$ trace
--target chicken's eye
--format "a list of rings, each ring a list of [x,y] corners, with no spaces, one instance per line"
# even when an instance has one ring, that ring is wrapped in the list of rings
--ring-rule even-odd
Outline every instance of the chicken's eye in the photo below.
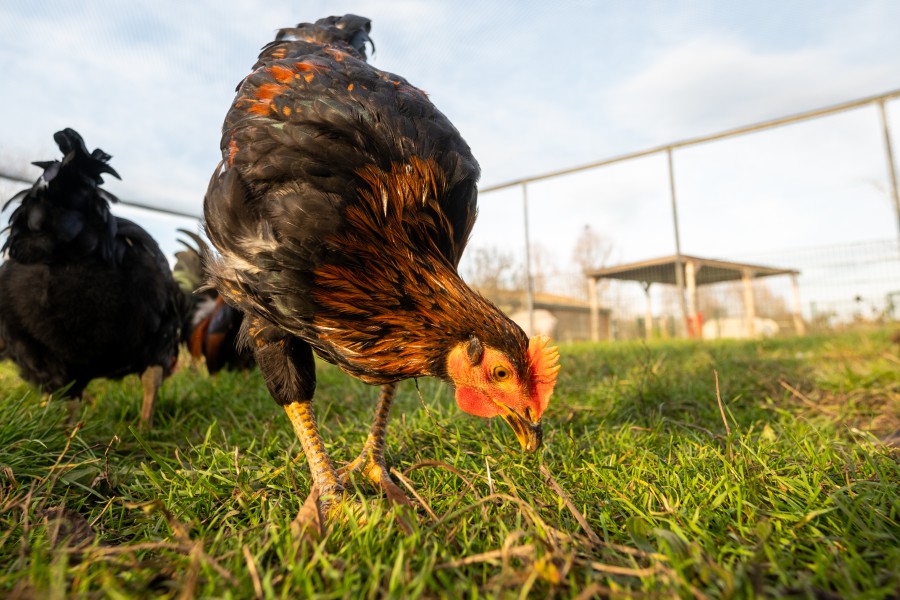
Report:
[[[511,374],[510,370],[506,367],[502,365],[495,365],[492,370],[492,376],[494,380],[500,382],[508,380],[510,378]]]

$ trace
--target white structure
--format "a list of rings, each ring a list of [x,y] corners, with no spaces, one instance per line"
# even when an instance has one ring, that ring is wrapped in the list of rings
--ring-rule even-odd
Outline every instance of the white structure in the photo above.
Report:
[[[597,282],[604,278],[640,282],[646,294],[646,323],[653,323],[649,289],[654,282],[684,287],[687,297],[682,299],[684,329],[689,337],[705,337],[705,327],[697,328],[702,321],[697,294],[698,286],[737,280],[743,281],[744,316],[739,319],[745,333],[741,336],[719,336],[753,338],[766,332],[756,330],[758,321],[769,321],[757,317],[752,285],[752,279],[786,274],[791,277],[793,304],[793,320],[795,332],[799,335],[805,334],[805,326],[800,313],[801,308],[797,270],[695,257],[681,254],[585,272],[589,282],[593,340],[599,340],[598,321],[599,301],[597,291]],[[646,326],[647,337],[652,336],[652,327]],[[771,330],[766,323],[766,331]],[[779,329],[775,323],[775,332]]]
[[[702,339],[720,339],[724,338],[743,339],[751,337],[745,319],[741,317],[727,317],[704,321],[702,328]],[[753,337],[774,337],[779,331],[779,325],[773,319],[756,317],[753,323]]]
[[[543,309],[534,309],[533,313],[534,331],[531,331],[529,313],[527,310],[522,310],[511,313],[510,318],[520,326],[529,338],[535,335],[543,335],[548,336],[555,340],[558,337],[556,332],[558,320],[550,311]]]

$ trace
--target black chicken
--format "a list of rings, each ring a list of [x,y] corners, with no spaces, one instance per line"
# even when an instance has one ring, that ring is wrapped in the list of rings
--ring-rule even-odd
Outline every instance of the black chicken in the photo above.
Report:
[[[204,359],[209,373],[214,374],[224,368],[233,369],[249,369],[254,365],[253,354],[246,345],[238,342],[243,315],[237,310],[226,304],[216,290],[205,286],[207,276],[204,268],[205,256],[209,256],[209,248],[201,237],[187,230],[177,230],[191,239],[194,245],[182,239],[178,240],[185,248],[175,253],[174,277],[185,295],[189,308],[182,330],[182,339],[195,362]]]
[[[53,135],[64,159],[33,163],[45,170],[34,185],[11,198],[4,207],[20,202],[10,216],[7,239],[3,246],[8,258],[0,267],[0,338],[6,343],[5,354],[18,365],[22,378],[50,393],[71,384],[69,396],[78,397],[93,378],[116,378],[140,372],[144,391],[141,422],[145,428],[151,425],[155,399],[164,376],[174,368],[185,301],[173,278],[168,263],[153,238],[134,222],[111,215],[108,204],[118,200],[100,187],[103,173],[120,177],[107,163],[111,157],[98,148],[89,154],[80,135],[70,128]]]
[[[221,255],[211,264],[212,282],[226,301],[246,313],[245,330],[272,396],[285,408],[305,451],[317,489],[327,498],[341,496],[349,472],[359,469],[397,503],[409,502],[389,476],[384,460],[385,427],[397,380],[434,375],[453,385],[460,409],[481,417],[501,416],[513,429],[525,450],[535,451],[541,443],[541,419],[556,382],[558,353],[541,337],[530,339],[503,312],[464,283],[456,269],[475,219],[479,167],[459,132],[422,92],[400,77],[371,67],[365,60],[370,20],[350,14],[279,31],[275,41],[264,47],[254,70],[239,86],[237,96],[225,120],[221,145],[223,159],[211,180],[204,206],[208,236]],[[374,421],[361,456],[340,472],[334,469],[318,431],[311,404],[316,383],[314,353],[367,383],[382,385]]]

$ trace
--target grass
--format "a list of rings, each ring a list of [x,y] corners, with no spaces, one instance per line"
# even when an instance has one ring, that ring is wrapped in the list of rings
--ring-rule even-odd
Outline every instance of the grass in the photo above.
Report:
[[[92,399],[77,407],[78,427],[67,426],[65,401],[44,402],[16,378],[12,365],[0,365],[0,592],[6,598],[255,597],[396,598],[435,597],[736,597],[883,598],[900,596],[900,466],[897,453],[885,440],[900,429],[900,360],[886,330],[824,337],[713,343],[664,342],[566,346],[556,396],[545,418],[545,447],[539,456],[524,456],[505,425],[462,415],[446,387],[432,381],[402,384],[389,429],[388,460],[423,501],[413,533],[407,536],[386,504],[363,483],[357,491],[366,517],[340,519],[317,544],[297,536],[290,525],[309,490],[308,470],[287,419],[265,391],[259,373],[225,373],[212,378],[186,368],[165,382],[153,431],[139,435],[139,384],[135,376],[120,382],[95,381],[87,390]],[[377,392],[322,364],[316,404],[330,453],[339,464],[356,457],[365,436]]]

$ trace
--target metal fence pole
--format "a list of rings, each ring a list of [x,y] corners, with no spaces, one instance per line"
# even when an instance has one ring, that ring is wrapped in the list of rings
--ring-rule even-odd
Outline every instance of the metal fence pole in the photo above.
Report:
[[[672,149],[688,147],[773,128],[789,124],[826,116],[866,106],[880,101],[884,102],[900,97],[900,89],[881,94],[867,97],[843,103],[723,131],[716,133],[683,140],[620,155],[581,165],[535,175],[485,187],[479,189],[480,195],[528,183],[532,183],[564,175],[580,172],[659,153]]]
[[[532,273],[529,224],[528,205],[527,183],[522,184],[525,249],[526,300],[526,309],[528,313],[529,333],[530,336],[535,335],[534,302],[534,290]]]
[[[686,335],[690,335],[690,328],[688,312],[685,296],[684,263],[682,256],[679,228],[672,151],[670,146],[666,151],[668,163],[668,171],[675,241],[676,253],[675,267],[676,271],[675,275],[679,302],[682,314],[682,319]]]
[[[880,117],[884,139],[885,149],[888,166],[888,171],[891,194],[897,218],[898,230],[898,242],[900,242],[900,195],[898,195],[898,188],[895,163],[894,160],[890,131],[886,113],[885,100],[881,99],[878,103]]]
[[[194,213],[142,203],[123,199],[117,196],[119,205],[131,207],[165,214],[173,216],[189,218],[195,220],[201,220],[202,216]],[[0,170],[0,178],[29,185],[33,185],[36,179],[30,180],[22,176]]]

